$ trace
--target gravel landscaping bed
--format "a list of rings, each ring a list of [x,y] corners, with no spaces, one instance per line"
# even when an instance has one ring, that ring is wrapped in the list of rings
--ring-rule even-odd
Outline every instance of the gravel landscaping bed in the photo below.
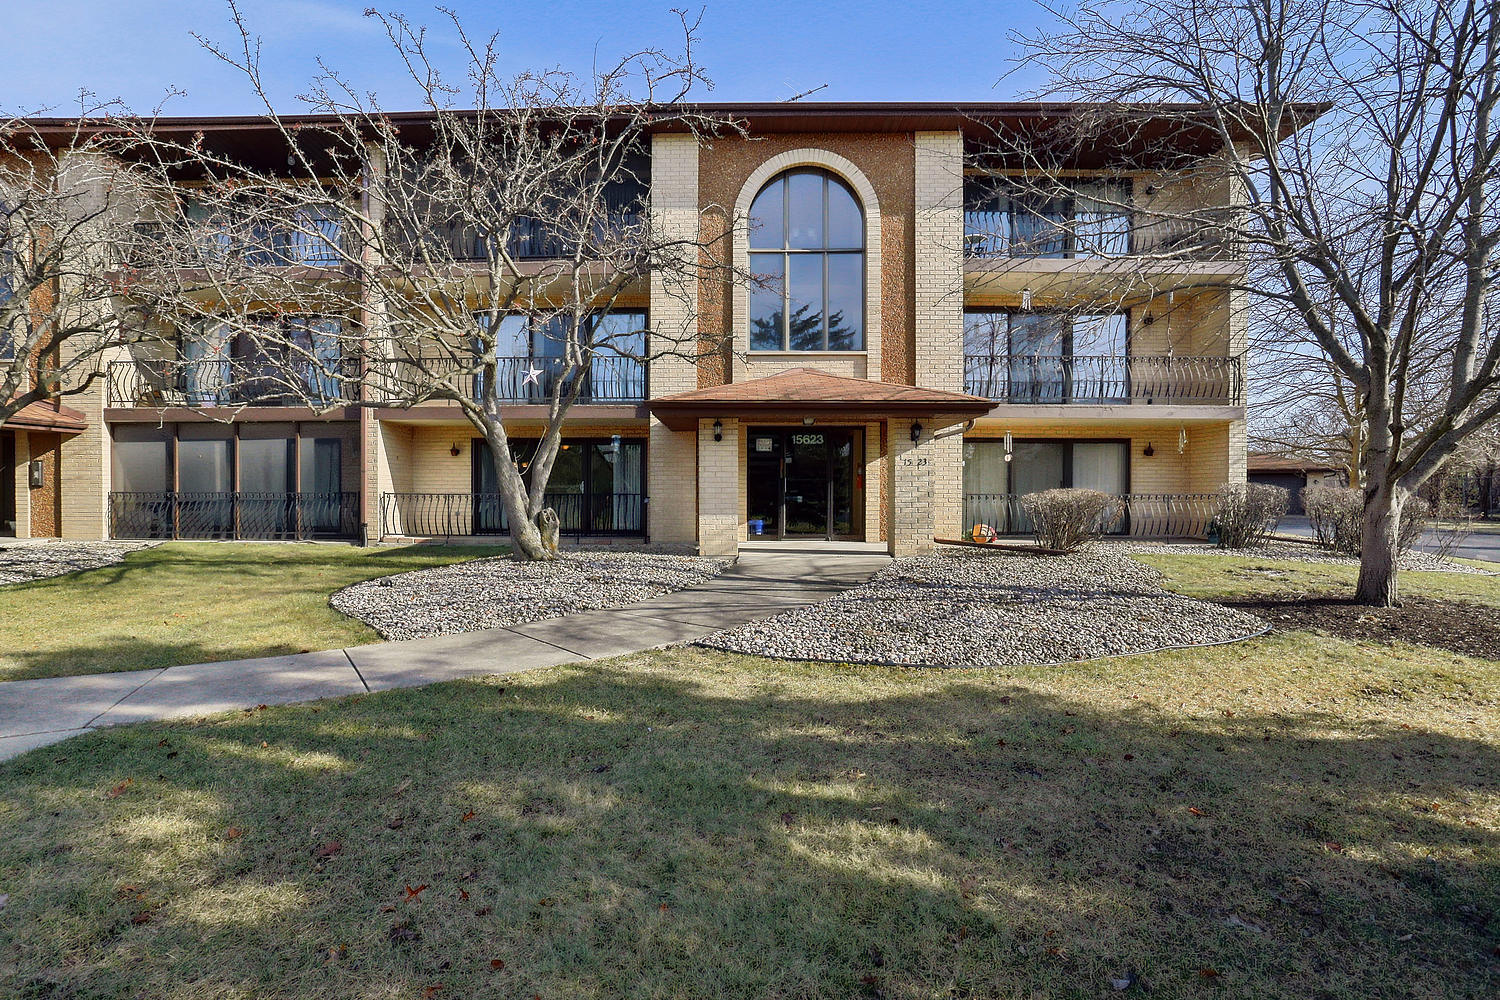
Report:
[[[1124,552],[1207,555],[1216,555],[1245,558],[1262,558],[1307,563],[1320,563],[1359,566],[1357,558],[1333,552],[1308,544],[1280,541],[1274,541],[1260,547],[1247,549],[1223,549],[1207,543],[1181,542],[1166,543],[1162,542],[1106,541],[1102,544],[1115,546]],[[1459,573],[1477,575],[1496,575],[1493,571],[1443,558],[1433,553],[1413,549],[1401,554],[1398,565],[1403,570]]]
[[[722,572],[732,560],[635,552],[568,552],[547,563],[498,558],[483,559],[370,580],[338,591],[329,599],[332,608],[372,625],[385,639],[411,639],[524,624],[586,611],[620,607],[702,583]]]
[[[1233,641],[1263,631],[1266,623],[1244,612],[1169,593],[1159,586],[1160,573],[1131,558],[1122,545],[1096,544],[1069,556],[1048,557],[977,550],[944,550],[894,562],[864,585],[822,603],[790,611],[707,636],[699,644],[728,651],[781,658],[898,665],[991,666],[1068,661],[1152,650],[1167,646]]]
[[[67,541],[54,539],[0,541],[0,586],[54,577],[84,570],[100,568],[120,562],[130,552],[150,547],[155,543],[143,543],[108,541]]]

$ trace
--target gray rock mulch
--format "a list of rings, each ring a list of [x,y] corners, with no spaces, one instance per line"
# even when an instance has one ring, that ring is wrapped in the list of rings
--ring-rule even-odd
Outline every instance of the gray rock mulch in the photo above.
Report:
[[[705,582],[723,571],[732,560],[636,552],[566,552],[553,562],[537,563],[501,558],[482,559],[361,582],[337,592],[329,599],[332,608],[372,625],[385,639],[412,639],[524,624],[586,611],[621,607]]]
[[[50,578],[84,570],[101,568],[120,562],[131,552],[151,547],[154,543],[107,541],[78,541],[53,539],[0,540],[0,586]]]
[[[883,664],[977,667],[1061,662],[1146,651],[1172,646],[1232,641],[1264,631],[1265,623],[1248,614],[1208,602],[1167,593],[1159,585],[1160,573],[1133,559],[1119,546],[1095,544],[1069,556],[1048,557],[975,550],[945,550],[896,561],[864,585],[816,605],[792,610],[707,636],[698,644],[728,651],[790,659]]]
[[[1208,543],[1178,542],[1139,542],[1129,541],[1107,542],[1129,552],[1208,555],[1248,558],[1263,558],[1284,561],[1359,566],[1359,559],[1310,545],[1274,540],[1263,546],[1246,549],[1222,549]],[[1448,572],[1472,575],[1497,575],[1492,571],[1448,559],[1427,551],[1414,549],[1401,553],[1398,562],[1399,569],[1415,571]]]

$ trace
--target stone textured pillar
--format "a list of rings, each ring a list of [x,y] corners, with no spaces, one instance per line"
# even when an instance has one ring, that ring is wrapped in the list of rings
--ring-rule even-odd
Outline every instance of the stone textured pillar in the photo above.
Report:
[[[652,416],[648,432],[647,523],[652,542],[691,543],[697,540],[698,522],[696,477],[699,448],[694,432],[676,433]],[[650,321],[656,337],[651,351],[686,341],[689,357],[655,356],[649,363],[648,392],[654,398],[697,388],[697,366],[690,356],[696,349],[699,289],[696,275],[653,273],[650,283]],[[684,239],[697,240],[699,231],[698,182],[698,144],[693,135],[663,134],[652,137],[651,204],[654,225],[661,231],[681,234]]]
[[[714,441],[713,419],[705,418],[699,420],[697,436],[697,463],[698,549],[702,555],[735,555],[744,532],[741,516],[741,499],[742,495],[741,428],[738,419],[722,418],[721,441]]]
[[[963,390],[963,150],[961,133],[955,132],[918,132],[915,137],[914,345],[916,386],[957,392]],[[963,464],[961,429],[952,426],[931,444],[932,525],[928,535],[956,536],[961,533]]]

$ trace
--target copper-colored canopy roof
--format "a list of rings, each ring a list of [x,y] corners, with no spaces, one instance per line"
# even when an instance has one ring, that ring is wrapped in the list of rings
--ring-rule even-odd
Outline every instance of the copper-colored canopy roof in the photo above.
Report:
[[[27,405],[0,423],[6,429],[49,431],[74,434],[84,431],[89,427],[86,415],[80,411],[51,401],[37,401]]]
[[[933,418],[942,415],[961,420],[987,413],[995,405],[989,400],[962,393],[839,376],[809,367],[799,367],[757,379],[688,391],[651,400],[648,409],[672,430],[692,430],[698,419],[707,417],[774,418],[798,418],[806,416],[839,417],[862,421],[896,416]]]

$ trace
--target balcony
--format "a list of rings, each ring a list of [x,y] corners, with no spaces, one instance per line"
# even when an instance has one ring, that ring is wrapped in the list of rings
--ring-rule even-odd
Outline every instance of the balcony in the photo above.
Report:
[[[508,520],[498,493],[385,493],[381,499],[381,536],[444,537],[476,535],[504,535],[509,533]],[[595,493],[545,493],[544,504],[553,508],[558,515],[562,534],[570,536],[639,536],[644,534],[644,497],[638,493]]]
[[[342,223],[335,217],[308,218],[302,225],[277,226],[261,223],[228,224],[221,226],[194,226],[187,222],[168,224],[151,222],[134,224],[134,239],[121,249],[123,264],[130,267],[172,266],[199,268],[236,264],[246,267],[291,267],[336,268],[347,262],[349,249]]]
[[[575,245],[554,230],[544,219],[517,219],[512,225],[506,247],[511,258],[520,261],[548,260],[571,256]],[[453,261],[461,262],[480,262],[489,260],[491,235],[479,229],[453,224],[435,230],[436,239]],[[619,232],[639,226],[643,219],[638,212],[612,212],[601,226],[599,235],[601,240],[612,231]]]
[[[560,357],[496,357],[497,399],[502,403],[539,405],[547,403],[560,382],[564,396],[568,391],[569,365]],[[648,396],[646,366],[642,361],[618,355],[597,355],[591,360],[576,402],[587,405],[636,405],[644,402]],[[468,398],[479,399],[484,388],[482,371],[461,370],[457,358],[422,358],[420,371],[413,365],[411,378],[415,387],[439,378],[446,380]],[[537,373],[528,380],[528,372]]]
[[[1040,217],[1002,211],[972,210],[964,212],[964,257],[975,259],[1019,258],[1076,259],[1110,259],[1137,256],[1151,256],[1202,261],[1229,260],[1232,246],[1220,229],[1199,220],[1159,219],[1144,221],[1122,214],[1108,214]]]
[[[351,492],[325,493],[167,492],[112,492],[109,496],[110,537],[120,539],[223,539],[274,540],[345,539],[358,537],[360,517],[359,493]]]
[[[1124,494],[1116,497],[1117,505],[1105,518],[1111,535],[1164,538],[1205,538],[1218,500],[1216,493],[1189,494]],[[1022,507],[1020,495],[999,493],[971,493],[964,496],[964,526],[967,532],[977,525],[987,525],[1000,535],[1031,535],[1034,526]]]
[[[965,355],[965,392],[1001,403],[1041,405],[1074,404],[1097,405],[1140,405],[1181,403],[1201,405],[1238,406],[1244,403],[1243,364],[1241,357],[1177,356]]]
[[[347,358],[285,369],[251,360],[225,359],[204,360],[142,359],[111,362],[107,367],[107,405],[111,407],[192,407],[297,406],[321,408],[355,400],[359,370],[357,359]]]

